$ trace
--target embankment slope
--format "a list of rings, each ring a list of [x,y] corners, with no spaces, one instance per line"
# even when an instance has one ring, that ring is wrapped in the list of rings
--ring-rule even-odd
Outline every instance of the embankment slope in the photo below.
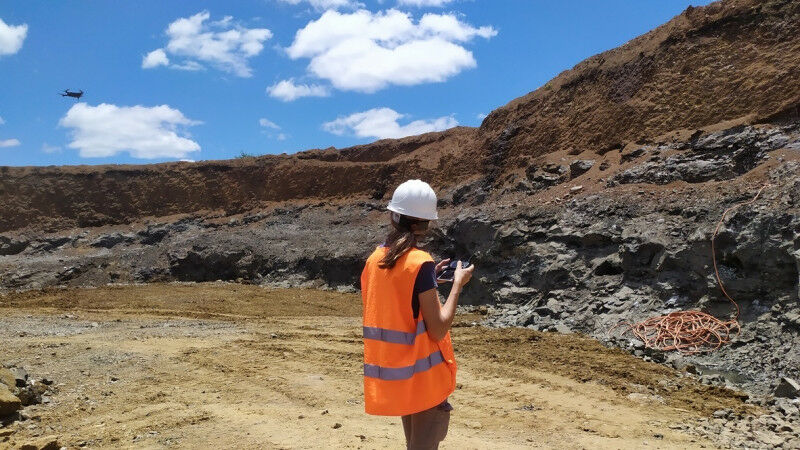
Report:
[[[471,178],[485,178],[490,186],[507,181],[502,175],[535,164],[535,157],[564,151],[602,154],[632,142],[647,143],[668,132],[680,129],[694,130],[725,121],[752,123],[795,114],[800,98],[800,4],[795,1],[730,0],[687,10],[662,26],[622,46],[587,59],[535,91],[492,112],[478,129],[461,127],[446,131],[342,149],[313,150],[292,155],[272,155],[235,160],[129,166],[0,167],[0,232],[25,229],[51,230],[132,222],[140,218],[209,211],[240,213],[280,201],[304,202],[310,199],[381,199],[397,182],[412,176],[428,179],[439,190]]]

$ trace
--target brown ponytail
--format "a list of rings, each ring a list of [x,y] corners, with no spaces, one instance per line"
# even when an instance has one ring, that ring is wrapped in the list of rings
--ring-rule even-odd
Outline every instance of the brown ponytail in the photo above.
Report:
[[[427,229],[427,225],[428,221],[424,220],[416,219],[406,216],[399,215],[399,220],[392,220],[393,229],[388,234],[385,245],[390,249],[379,263],[379,267],[383,269],[394,267],[398,259],[406,252],[417,245],[418,240],[418,236],[417,232]]]

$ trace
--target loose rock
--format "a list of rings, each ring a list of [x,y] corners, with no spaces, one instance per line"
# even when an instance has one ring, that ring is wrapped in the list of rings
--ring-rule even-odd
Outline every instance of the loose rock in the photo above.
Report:
[[[4,385],[0,385],[0,418],[5,418],[15,413],[22,408],[22,403],[19,398],[12,394],[12,392]]]
[[[572,178],[578,177],[589,170],[594,166],[595,160],[577,160],[570,164],[570,174]]]
[[[19,447],[20,450],[57,450],[62,449],[57,436],[47,436],[25,444]]]
[[[0,382],[9,388],[13,388],[16,387],[16,378],[14,374],[10,370],[6,368],[0,368]]]
[[[28,378],[28,372],[23,368],[19,367],[15,367],[10,369],[11,372],[15,378],[16,387],[22,387],[26,386]]]
[[[782,377],[780,381],[775,390],[774,394],[776,397],[791,398],[796,398],[800,397],[800,384],[796,381],[790,378]]]

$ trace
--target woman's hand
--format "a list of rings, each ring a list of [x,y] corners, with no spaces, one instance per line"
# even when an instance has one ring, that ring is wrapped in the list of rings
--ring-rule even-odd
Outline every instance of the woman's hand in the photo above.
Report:
[[[451,260],[450,258],[443,260],[436,265],[435,268],[435,274],[438,276],[449,264]],[[437,283],[449,282],[453,280],[447,280],[437,279]]]
[[[474,264],[471,265],[467,268],[462,268],[462,261],[458,260],[453,280],[454,286],[463,287],[470,280],[475,267]]]
[[[428,335],[435,341],[438,341],[445,337],[452,324],[453,319],[456,311],[458,300],[462,287],[470,280],[474,270],[474,265],[471,265],[467,268],[462,268],[462,262],[458,260],[458,264],[455,270],[452,287],[449,295],[444,305],[440,305],[438,294],[435,288],[418,294],[420,305],[420,310],[426,326]],[[444,267],[451,261],[449,259],[443,261],[436,266],[437,270]]]

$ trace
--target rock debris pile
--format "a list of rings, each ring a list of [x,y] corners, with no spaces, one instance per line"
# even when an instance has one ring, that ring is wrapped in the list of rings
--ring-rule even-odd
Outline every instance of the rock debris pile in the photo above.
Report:
[[[52,381],[46,378],[38,379],[34,379],[30,377],[25,369],[20,367],[14,367],[10,368],[0,368],[0,420],[7,421],[20,419],[19,412],[23,407],[43,403],[49,402],[48,394],[51,389]]]
[[[4,426],[16,421],[24,421],[37,418],[26,414],[24,407],[50,402],[50,397],[54,392],[53,381],[46,378],[36,379],[31,377],[23,367],[0,367],[0,423]],[[25,444],[19,447],[20,449],[35,450],[57,450],[62,448],[55,436],[47,436]],[[14,433],[13,429],[0,427],[0,444],[7,442]]]
[[[730,410],[716,410],[710,418],[701,420],[690,430],[709,439],[722,447],[733,448],[772,449],[793,449],[800,448],[800,399],[775,398],[763,402],[767,414],[757,415],[740,413]]]

